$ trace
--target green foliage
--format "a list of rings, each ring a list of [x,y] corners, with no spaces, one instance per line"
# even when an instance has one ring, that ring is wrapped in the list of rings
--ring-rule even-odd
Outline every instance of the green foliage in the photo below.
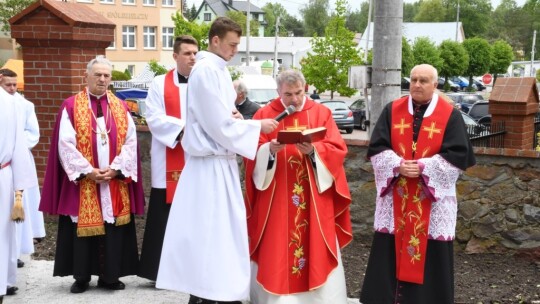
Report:
[[[414,66],[414,58],[411,47],[407,40],[403,37],[402,38],[402,60],[401,73],[402,77],[408,77],[410,74],[410,72]]]
[[[536,72],[536,81],[539,82],[540,82],[540,70],[539,68]]]
[[[492,20],[490,15],[492,9],[490,0],[442,0],[446,7],[446,16],[445,21],[456,22],[457,6],[459,1],[459,20],[463,25],[463,29],[466,37],[483,37],[488,30],[489,26],[492,22],[499,22]]]
[[[367,19],[365,19],[365,22],[361,22],[363,21],[363,17],[361,11],[358,10],[353,12],[349,12],[346,18],[346,27],[351,31],[356,33],[356,32],[360,33],[364,30],[367,24]]]
[[[293,36],[298,37],[302,37],[306,36],[305,31],[305,29],[303,23],[295,17],[291,15],[288,15],[283,18],[282,22],[283,26],[287,31],[288,32],[288,36]]]
[[[128,76],[128,80],[132,78],[132,76],[129,70],[127,68],[126,70],[125,68],[124,73],[126,76],[127,78]]]
[[[368,16],[369,8],[369,2],[362,2],[360,6],[360,11],[358,15],[357,21],[355,21],[358,25],[358,32],[363,33],[363,32],[367,27]],[[352,28],[348,26],[349,30],[350,29]],[[372,21],[373,23],[373,18]]]
[[[494,75],[506,73],[508,68],[511,64],[514,57],[512,47],[506,42],[501,40],[497,40],[492,46],[492,57],[491,62],[489,68],[489,72]]]
[[[193,4],[190,10],[188,15],[189,15],[188,21],[192,21],[196,18],[197,14],[197,9],[195,5],[196,4]]]
[[[114,81],[126,81],[131,79],[131,77],[130,75],[120,71],[116,70],[112,70],[111,76],[111,80]]]
[[[227,17],[228,17],[240,25],[241,26],[243,35],[245,35],[247,31],[246,25],[247,23],[247,18],[245,14],[239,11],[229,11],[226,13]],[[250,35],[253,36],[258,36],[260,24],[257,20],[251,19],[250,22]]]
[[[320,37],[325,34],[325,27],[328,23],[329,17],[327,12],[330,12],[329,0],[309,0],[309,3],[304,6],[304,8],[300,9],[300,13],[304,21],[305,33],[307,37],[316,35]]]
[[[6,33],[10,33],[10,28],[9,19],[16,15],[35,1],[36,0],[3,0],[0,6],[0,20],[1,30]]]
[[[353,40],[354,34],[345,27],[345,0],[337,0],[336,5],[336,13],[331,18],[326,28],[324,37],[314,37],[311,41],[314,53],[309,53],[302,63],[301,69],[308,83],[315,86],[319,92],[329,91],[332,99],[334,92],[338,92],[342,96],[352,96],[357,90],[348,87],[348,71],[350,66],[356,65],[360,65],[362,61],[355,47]]]
[[[286,9],[279,3],[268,3],[261,8],[265,13],[265,18],[267,25],[265,28],[265,34],[263,35],[270,37],[275,35],[276,26],[275,28],[277,16],[281,17],[279,29],[278,36],[288,36],[287,29],[283,25],[283,18],[288,15]]]
[[[235,67],[233,66],[227,66],[228,69],[230,73],[231,77],[233,81],[238,79],[244,74]]]
[[[421,37],[416,39],[413,45],[412,50],[414,61],[414,65],[423,64],[429,64],[435,67],[439,71],[443,64],[442,60],[440,57],[440,52],[433,42],[428,39],[430,38],[425,37]]]
[[[418,13],[414,16],[414,22],[441,22],[445,21],[446,10],[443,4],[442,0],[429,0],[421,2]]]
[[[413,22],[415,17],[419,10],[422,2],[418,1],[413,3],[405,3],[405,1],[404,0],[403,7],[403,22]]]
[[[469,57],[464,47],[459,43],[454,41],[448,40],[444,40],[439,47],[440,52],[440,56],[443,62],[441,69],[438,71],[440,75],[446,79],[453,76],[459,76],[464,74],[469,64]]]
[[[148,64],[151,71],[155,73],[156,76],[165,74],[168,72],[167,68],[160,64],[154,59],[152,59]]]
[[[210,24],[206,23],[198,24],[192,21],[187,21],[183,18],[181,14],[177,12],[176,14],[171,17],[174,22],[175,28],[174,32],[175,36],[184,35],[190,35],[194,37],[198,41],[200,50],[206,50],[208,43],[208,33],[210,28]]]
[[[469,56],[469,65],[467,71],[464,73],[469,76],[469,88],[471,88],[473,82],[472,77],[476,75],[482,75],[488,72],[492,56],[492,49],[486,39],[480,38],[469,38],[464,41],[463,45]]]

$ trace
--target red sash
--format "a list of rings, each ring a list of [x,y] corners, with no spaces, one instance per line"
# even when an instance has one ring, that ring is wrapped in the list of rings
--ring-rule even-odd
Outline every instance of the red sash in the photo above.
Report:
[[[422,183],[420,178],[409,178],[401,176],[393,189],[395,240],[396,264],[396,276],[401,281],[423,284],[426,252],[431,208],[432,203],[423,191]],[[395,101],[392,106],[392,117],[391,138],[393,150],[405,160],[419,159],[433,156],[440,151],[447,123],[452,112],[452,106],[440,98],[432,114],[423,119],[416,143],[413,142],[413,118],[408,109],[408,96]]]
[[[172,201],[180,175],[183,169],[185,161],[184,156],[184,152],[179,142],[173,149],[166,147],[166,202],[170,204]],[[166,74],[164,85],[164,100],[166,115],[174,117],[181,118],[180,88],[174,84],[174,74],[177,71],[173,69]]]

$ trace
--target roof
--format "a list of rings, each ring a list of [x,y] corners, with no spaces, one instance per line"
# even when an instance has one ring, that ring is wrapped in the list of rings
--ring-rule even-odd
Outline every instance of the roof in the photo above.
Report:
[[[277,42],[278,40],[277,49],[278,53],[295,53],[300,51],[311,50],[311,45],[310,40],[314,38],[310,37],[278,37]],[[273,37],[250,37],[249,43],[250,45],[250,52],[267,53],[273,53],[276,39]],[[238,48],[239,52],[246,52],[246,37],[242,36]]]
[[[233,1],[232,5],[236,10],[244,12],[247,12],[248,5],[248,1]],[[250,0],[250,13],[264,13],[264,11],[260,8],[259,7],[252,4]]]
[[[204,4],[208,4],[211,10],[218,16],[226,16],[227,11],[236,11],[247,12],[248,5],[248,1],[232,1],[230,6],[228,0],[204,0],[201,4],[197,12],[198,16]],[[254,5],[250,1],[250,13],[265,13],[262,9]]]
[[[412,23],[404,22],[402,25],[402,36],[412,45],[418,37],[427,37],[438,46],[445,40],[449,40],[456,41],[456,22],[424,22]],[[458,24],[458,42],[463,42],[465,38],[463,30],[463,26],[460,21]],[[372,49],[373,45],[374,24],[372,21],[370,29],[368,49]],[[367,26],[358,45],[361,48],[365,48],[366,43],[365,36],[367,30]]]

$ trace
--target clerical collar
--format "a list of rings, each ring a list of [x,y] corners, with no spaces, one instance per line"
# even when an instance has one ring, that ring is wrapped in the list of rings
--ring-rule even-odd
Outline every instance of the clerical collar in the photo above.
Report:
[[[188,76],[181,75],[179,72],[177,72],[178,78],[179,83],[188,83]]]
[[[97,98],[98,100],[104,96],[105,94],[106,96],[106,91],[104,94],[97,96],[99,95],[92,94],[89,90],[87,91],[89,96]]]
[[[247,99],[246,97],[241,103],[237,104],[236,103],[236,107],[242,106],[246,101]]]

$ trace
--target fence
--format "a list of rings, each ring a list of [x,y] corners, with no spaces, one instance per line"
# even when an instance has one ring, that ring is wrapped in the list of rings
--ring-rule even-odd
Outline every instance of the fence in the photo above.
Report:
[[[471,143],[475,147],[504,148],[504,135],[506,132],[505,126],[505,122],[504,121],[497,123],[493,124],[479,125],[466,125],[467,130]]]

